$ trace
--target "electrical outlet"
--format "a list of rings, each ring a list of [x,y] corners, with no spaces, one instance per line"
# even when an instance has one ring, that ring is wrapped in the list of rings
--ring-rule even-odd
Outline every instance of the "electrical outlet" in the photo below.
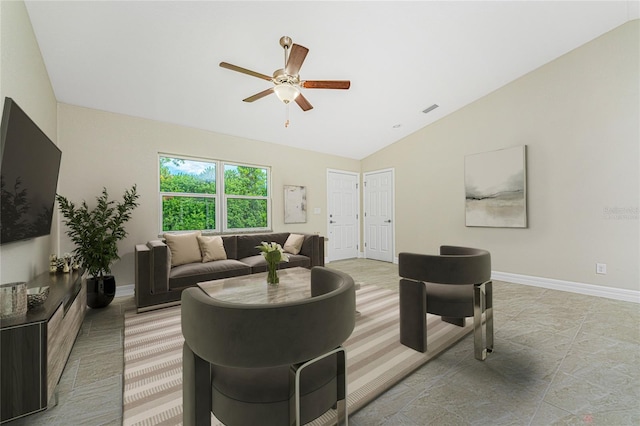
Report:
[[[596,273],[599,274],[606,274],[607,272],[607,265],[602,263],[596,263]]]

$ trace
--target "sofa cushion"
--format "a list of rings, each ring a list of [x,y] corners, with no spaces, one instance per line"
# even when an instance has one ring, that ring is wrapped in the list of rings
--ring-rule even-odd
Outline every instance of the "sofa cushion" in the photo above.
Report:
[[[287,239],[283,247],[284,251],[291,254],[296,254],[300,253],[301,248],[304,241],[304,235],[300,234],[295,234],[291,233]]]
[[[265,258],[260,254],[239,259],[240,262],[247,265],[251,268],[251,273],[262,272],[266,271],[267,265]]]
[[[223,243],[225,250],[227,259],[237,259],[237,235],[232,235],[230,236],[222,236]]]
[[[272,242],[276,242],[282,246],[285,242],[289,235],[289,233],[271,233],[269,234],[256,234],[238,235],[237,240],[237,259],[239,260],[248,257],[260,254],[260,250],[255,247],[259,246],[263,242],[271,243]]]
[[[202,263],[218,260],[226,260],[227,257],[225,249],[222,238],[219,236],[198,236],[197,239],[200,249],[202,256]]]
[[[251,268],[247,265],[236,260],[230,259],[204,263],[200,262],[181,265],[171,269],[169,280],[169,289],[178,289],[195,285],[200,282],[233,277],[243,275],[247,275],[251,273]]]
[[[198,243],[197,237],[201,235],[200,231],[176,234],[166,233],[164,235],[165,241],[171,252],[171,266],[173,267],[189,263],[197,262],[201,262],[202,257]]]
[[[308,256],[302,255],[294,255],[290,254],[288,255],[289,259],[289,262],[285,262],[286,268],[299,267],[311,268],[311,260]]]

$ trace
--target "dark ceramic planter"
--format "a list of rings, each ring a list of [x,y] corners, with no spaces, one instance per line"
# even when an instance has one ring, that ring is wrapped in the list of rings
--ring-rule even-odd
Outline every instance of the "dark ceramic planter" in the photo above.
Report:
[[[99,278],[91,277],[87,278],[87,305],[92,308],[102,308],[108,306],[115,296],[116,286],[115,277],[111,275],[107,275]]]

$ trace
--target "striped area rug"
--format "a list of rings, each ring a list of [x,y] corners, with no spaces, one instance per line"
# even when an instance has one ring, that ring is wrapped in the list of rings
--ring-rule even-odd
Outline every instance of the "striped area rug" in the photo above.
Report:
[[[357,317],[354,331],[344,345],[347,351],[348,381],[348,407],[351,415],[422,365],[459,340],[472,330],[471,320],[465,328],[442,322],[439,317],[427,315],[428,352],[421,353],[401,345],[399,341],[399,293],[369,285],[363,285],[356,293]],[[180,306],[139,314],[132,312],[125,315],[124,341],[124,364],[123,425],[180,425],[182,421],[182,350],[183,340],[180,327]],[[335,412],[329,412],[310,424],[314,426],[322,426],[335,423]],[[216,419],[212,417],[212,425],[221,425]]]

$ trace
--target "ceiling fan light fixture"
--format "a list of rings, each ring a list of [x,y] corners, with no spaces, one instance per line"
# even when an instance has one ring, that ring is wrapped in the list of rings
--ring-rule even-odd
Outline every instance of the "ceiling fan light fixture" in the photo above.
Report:
[[[290,84],[284,83],[275,86],[274,91],[279,99],[284,103],[287,104],[295,100],[300,93],[299,88]]]

